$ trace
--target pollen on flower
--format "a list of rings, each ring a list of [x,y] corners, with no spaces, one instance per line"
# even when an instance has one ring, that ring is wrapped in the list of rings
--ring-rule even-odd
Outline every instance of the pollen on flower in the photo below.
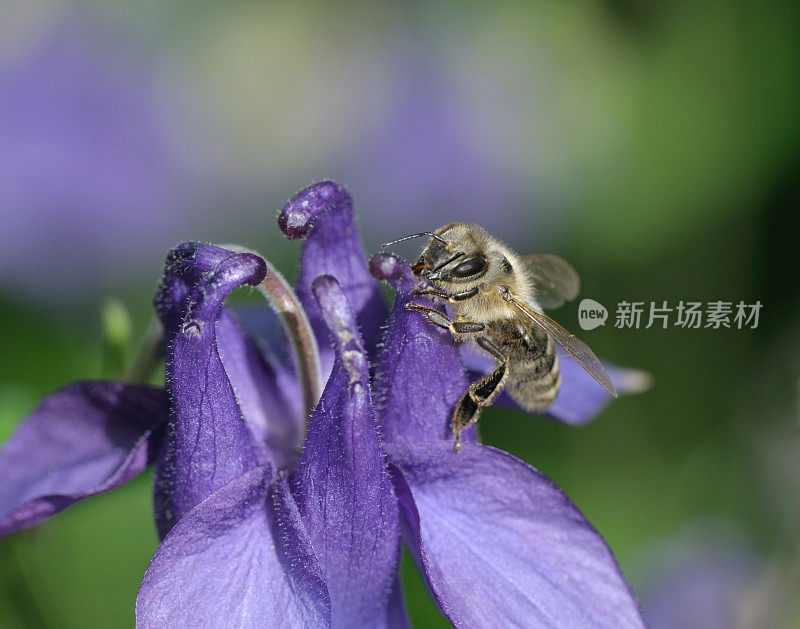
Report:
[[[181,334],[185,335],[189,337],[200,337],[202,332],[202,325],[200,321],[194,320],[190,320],[184,322],[181,329]]]
[[[369,269],[372,276],[377,279],[389,283],[395,290],[403,292],[409,292],[413,288],[415,281],[410,268],[407,262],[392,254],[386,253],[381,253],[372,257],[369,263]]]
[[[307,235],[315,218],[321,213],[325,211],[338,201],[349,200],[349,195],[342,187],[332,182],[328,181],[318,183],[303,190],[297,194],[286,204],[278,218],[279,226],[285,235],[291,239],[303,238]]]
[[[362,373],[366,370],[365,359],[363,353],[358,350],[347,350],[342,353],[342,360],[349,376],[349,384],[351,385],[356,382],[360,381]]]
[[[338,343],[343,347],[348,346],[355,338],[353,331],[342,321],[337,319],[333,322],[336,326],[335,332]]]

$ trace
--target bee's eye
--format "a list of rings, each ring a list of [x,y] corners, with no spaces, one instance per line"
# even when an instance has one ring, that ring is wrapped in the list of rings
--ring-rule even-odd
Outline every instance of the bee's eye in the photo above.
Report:
[[[464,278],[476,275],[484,271],[486,267],[486,260],[481,256],[474,256],[463,261],[453,268],[451,272],[451,275],[457,278]]]

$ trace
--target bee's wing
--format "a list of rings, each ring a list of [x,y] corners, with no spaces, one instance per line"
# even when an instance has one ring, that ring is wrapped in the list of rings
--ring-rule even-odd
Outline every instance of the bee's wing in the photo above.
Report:
[[[528,276],[534,285],[536,302],[542,307],[549,309],[556,308],[563,305],[565,301],[571,301],[577,297],[580,289],[580,279],[578,274],[570,264],[558,256],[550,254],[534,254],[522,257]]]
[[[614,397],[618,397],[614,386],[603,365],[588,346],[557,323],[545,315],[530,308],[510,293],[504,293],[504,299],[514,306],[521,313],[551,336],[605,389]]]

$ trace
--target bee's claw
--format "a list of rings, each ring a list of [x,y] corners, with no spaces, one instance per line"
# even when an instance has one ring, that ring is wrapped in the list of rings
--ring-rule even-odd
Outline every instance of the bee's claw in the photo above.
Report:
[[[415,296],[436,297],[444,299],[451,299],[451,294],[447,292],[437,288],[428,286],[423,288],[418,288],[411,291],[411,295]]]

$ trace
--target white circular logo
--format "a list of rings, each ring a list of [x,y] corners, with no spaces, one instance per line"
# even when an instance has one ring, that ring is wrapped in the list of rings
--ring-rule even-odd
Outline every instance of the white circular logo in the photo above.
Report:
[[[580,301],[578,316],[579,324],[583,330],[591,330],[604,325],[608,317],[608,311],[603,305],[596,301],[588,298]]]

